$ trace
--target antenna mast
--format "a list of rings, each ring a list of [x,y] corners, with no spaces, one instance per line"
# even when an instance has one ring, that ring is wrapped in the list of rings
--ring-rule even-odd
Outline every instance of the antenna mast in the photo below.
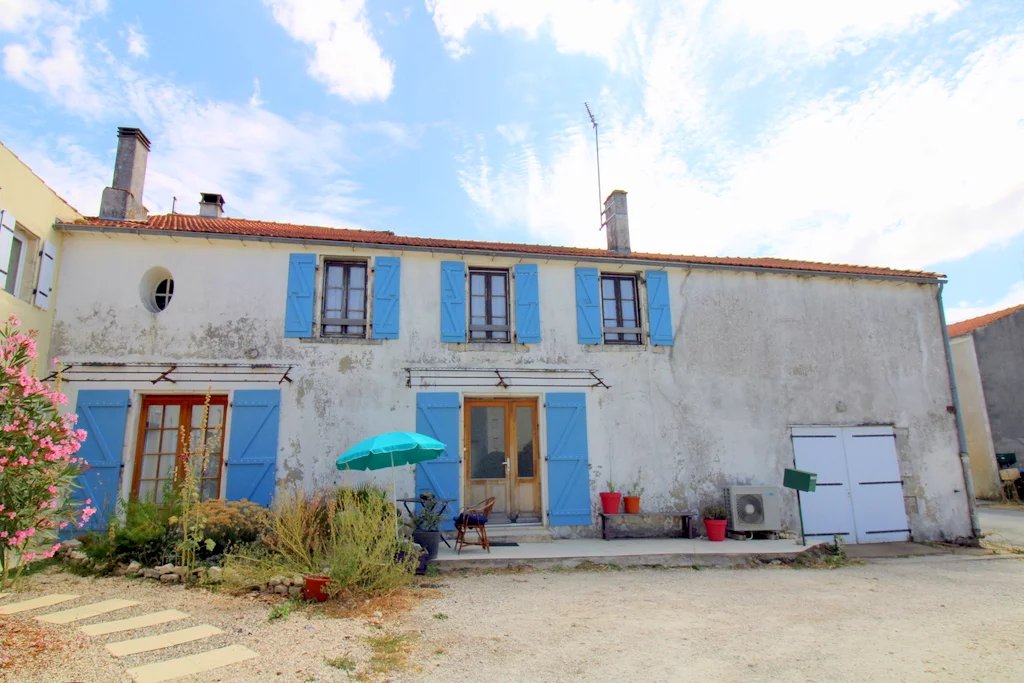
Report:
[[[599,230],[603,229],[604,225],[603,214],[604,214],[603,205],[603,194],[601,188],[600,161],[598,131],[598,124],[592,112],[588,102],[585,102],[585,107],[592,124],[594,131],[597,168],[597,183],[599,199]]]

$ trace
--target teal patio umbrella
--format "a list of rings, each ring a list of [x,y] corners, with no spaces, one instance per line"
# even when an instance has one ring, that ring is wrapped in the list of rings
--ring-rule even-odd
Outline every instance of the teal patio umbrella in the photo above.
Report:
[[[445,444],[431,437],[416,432],[387,432],[365,439],[347,450],[335,461],[338,470],[374,470],[418,463],[438,458],[446,447]],[[397,505],[394,473],[392,473],[392,497]],[[396,517],[396,533],[398,521]]]
[[[438,458],[447,445],[431,437],[416,432],[388,432],[365,439],[347,450],[336,460],[336,467],[340,470],[374,470],[417,463]]]

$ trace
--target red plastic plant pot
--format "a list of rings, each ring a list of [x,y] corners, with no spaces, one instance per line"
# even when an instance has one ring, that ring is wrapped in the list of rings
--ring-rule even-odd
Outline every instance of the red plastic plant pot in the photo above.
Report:
[[[621,504],[622,496],[621,492],[600,492],[600,496],[602,507],[602,512],[605,514],[619,514]]]
[[[704,519],[704,523],[707,533],[708,541],[720,542],[725,540],[727,520],[720,520]]]
[[[304,582],[303,598],[308,601],[324,602],[329,598],[328,594],[325,590],[326,585],[330,582],[330,577],[326,576],[306,576]]]

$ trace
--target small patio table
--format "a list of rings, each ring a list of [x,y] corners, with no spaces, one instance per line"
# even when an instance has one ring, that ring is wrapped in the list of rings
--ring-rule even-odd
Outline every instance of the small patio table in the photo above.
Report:
[[[397,501],[402,503],[411,520],[415,521],[415,511],[417,503],[422,505],[423,501],[420,497],[412,497],[408,498],[398,498]],[[451,502],[455,499],[434,498],[435,503],[440,505],[437,511],[439,516],[443,518],[445,512]],[[441,541],[449,548],[453,548],[442,532],[440,536]]]

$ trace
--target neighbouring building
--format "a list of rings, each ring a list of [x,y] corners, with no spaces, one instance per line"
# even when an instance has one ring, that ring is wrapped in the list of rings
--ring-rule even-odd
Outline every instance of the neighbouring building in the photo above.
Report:
[[[140,205],[147,146],[140,131],[122,128],[118,167],[132,170],[105,192],[100,216],[58,224],[66,244],[52,348],[66,364],[65,388],[89,432],[87,488],[108,514],[118,496],[158,495],[184,465],[178,429],[195,435],[208,391],[214,456],[203,474],[204,495],[269,502],[282,487],[337,484],[363,475],[336,472],[335,459],[345,448],[376,432],[411,429],[435,436],[449,446],[439,460],[372,475],[406,496],[427,489],[453,501],[450,510],[492,495],[498,499],[492,523],[538,524],[557,536],[594,535],[597,493],[611,480],[623,486],[640,477],[648,510],[687,509],[722,500],[724,488],[737,484],[779,486],[787,466],[818,472],[818,490],[802,498],[810,538],[841,534],[851,541],[956,539],[972,535],[965,479],[960,463],[938,295],[941,276],[923,272],[763,258],[696,257],[631,252],[625,192],[613,192],[606,207],[608,250],[399,236],[387,231],[337,229],[226,217],[222,195],[203,192],[199,215],[145,215]],[[795,493],[780,495],[784,526],[798,528]]]
[[[1024,397],[1019,392],[1024,383],[1024,304],[950,325],[948,329],[967,445],[977,498],[1001,498],[997,454],[1014,454],[1019,466],[1024,464]]]
[[[0,322],[5,321],[13,314],[22,322],[24,328],[38,330],[37,347],[43,363],[49,358],[50,333],[54,313],[55,283],[60,261],[61,234],[53,229],[55,222],[72,222],[83,217],[57,194],[9,149],[0,142],[0,291]],[[46,366],[36,369],[46,375]]]

